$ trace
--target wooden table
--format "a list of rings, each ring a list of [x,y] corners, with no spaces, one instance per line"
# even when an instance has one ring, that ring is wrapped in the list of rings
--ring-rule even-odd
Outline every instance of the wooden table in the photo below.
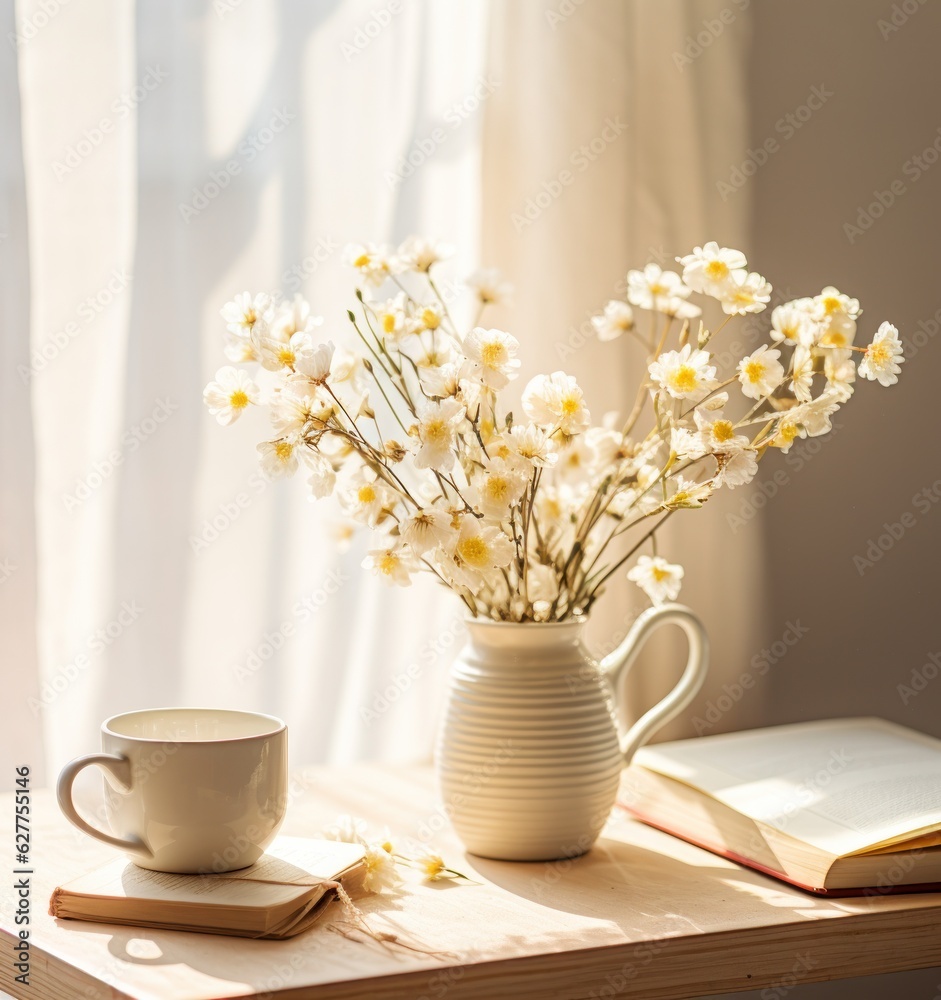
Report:
[[[528,998],[611,997],[676,998],[778,986],[782,997],[793,984],[941,965],[941,894],[834,901],[811,897],[616,814],[598,845],[587,856],[559,863],[527,864],[489,861],[465,855],[436,805],[429,770],[361,767],[305,770],[296,775],[284,834],[314,835],[344,812],[436,846],[450,865],[469,875],[475,883],[408,881],[398,895],[370,897],[360,902],[372,925],[439,954],[431,955],[354,941],[322,926],[287,942],[249,941],[208,935],[151,931],[52,919],[44,911],[53,886],[111,857],[111,851],[76,832],[60,815],[51,792],[34,792],[31,986],[16,985],[11,971],[13,878],[4,878],[0,987],[16,997],[49,1000],[82,997],[191,1000],[228,997],[304,998]],[[12,796],[0,796],[4,828],[13,812]]]

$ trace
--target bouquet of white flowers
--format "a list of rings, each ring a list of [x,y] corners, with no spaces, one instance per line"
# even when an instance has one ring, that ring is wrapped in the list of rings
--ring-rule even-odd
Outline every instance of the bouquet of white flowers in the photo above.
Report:
[[[833,415],[853,394],[856,375],[893,385],[904,359],[896,327],[883,322],[866,348],[854,346],[860,302],[828,286],[818,295],[784,303],[771,310],[770,341],[720,373],[712,341],[733,317],[765,311],[773,290],[763,276],[747,270],[745,255],[712,242],[679,259],[682,274],[651,265],[628,274],[627,301],[611,301],[592,322],[601,341],[630,335],[647,356],[633,406],[623,420],[611,414],[594,427],[576,378],[560,371],[532,378],[513,410],[504,403],[507,389],[520,373],[519,342],[507,332],[480,325],[487,307],[506,298],[509,289],[495,271],[480,271],[467,281],[466,291],[476,299],[475,321],[463,332],[452,318],[453,294],[442,295],[435,277],[448,248],[414,236],[394,251],[369,245],[349,248],[347,256],[359,279],[356,310],[347,313],[363,352],[344,351],[316,334],[321,322],[301,297],[280,304],[267,295],[243,293],[221,310],[228,329],[227,357],[270,373],[264,386],[243,367],[223,366],[203,394],[218,422],[228,425],[255,403],[269,406],[274,435],[257,446],[267,475],[289,475],[304,469],[312,499],[336,494],[349,517],[377,533],[364,565],[390,584],[408,585],[417,570],[427,571],[460,596],[472,615],[502,621],[562,621],[587,614],[607,582],[644,548],[627,575],[656,603],[677,598],[684,570],[656,553],[656,530],[677,511],[701,507],[717,489],[747,485],[768,449],[789,450],[796,438],[827,433]],[[726,317],[712,330],[705,328],[693,292],[716,299]],[[640,323],[634,310],[650,313]]]

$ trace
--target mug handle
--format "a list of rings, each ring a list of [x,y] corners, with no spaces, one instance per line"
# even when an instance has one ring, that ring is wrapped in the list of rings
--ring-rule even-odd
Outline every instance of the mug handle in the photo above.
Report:
[[[687,607],[677,604],[666,604],[647,609],[637,619],[620,645],[600,662],[600,668],[616,695],[621,680],[631,668],[645,642],[656,629],[663,625],[678,625],[686,634],[689,649],[687,663],[679,682],[663,700],[644,714],[621,738],[621,750],[625,765],[629,764],[634,754],[655,732],[682,712],[699,692],[705,678],[708,666],[709,648],[707,633],[700,619]]]
[[[94,838],[119,849],[152,857],[152,853],[140,837],[133,835],[127,838],[116,837],[92,826],[81,817],[75,807],[72,797],[72,786],[79,772],[87,766],[95,764],[105,769],[122,785],[129,790],[131,786],[131,770],[130,761],[125,756],[103,753],[95,753],[76,758],[66,764],[59,776],[57,784],[57,798],[60,808],[66,817],[81,831]]]

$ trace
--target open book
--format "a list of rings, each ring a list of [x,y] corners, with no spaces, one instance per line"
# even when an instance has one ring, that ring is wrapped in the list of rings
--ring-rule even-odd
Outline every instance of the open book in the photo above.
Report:
[[[295,936],[311,926],[336,894],[338,884],[352,894],[362,885],[365,851],[360,845],[278,836],[259,861],[247,868],[222,874],[192,875],[168,874],[147,870],[118,858],[56,889],[50,901],[50,914],[54,917],[248,937],[281,939]]]
[[[941,741],[879,719],[846,719],[806,723],[674,742],[641,748],[625,775],[619,802],[641,820],[721,855],[811,891],[831,895],[941,890]]]

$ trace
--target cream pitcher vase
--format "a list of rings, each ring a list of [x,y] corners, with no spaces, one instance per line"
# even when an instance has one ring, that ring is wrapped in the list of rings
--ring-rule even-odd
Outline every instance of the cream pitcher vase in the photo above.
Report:
[[[452,667],[449,696],[437,746],[436,764],[442,804],[462,842],[472,854],[495,859],[540,861],[574,856],[588,850],[597,838],[615,802],[621,771],[644,742],[688,705],[702,685],[708,662],[708,639],[700,620],[686,607],[671,603],[642,612],[618,649],[597,663],[582,646],[583,621],[531,624],[469,619],[469,640]],[[675,689],[620,737],[615,705],[620,684],[647,638],[657,627],[674,624],[685,632],[689,648],[687,665]]]

